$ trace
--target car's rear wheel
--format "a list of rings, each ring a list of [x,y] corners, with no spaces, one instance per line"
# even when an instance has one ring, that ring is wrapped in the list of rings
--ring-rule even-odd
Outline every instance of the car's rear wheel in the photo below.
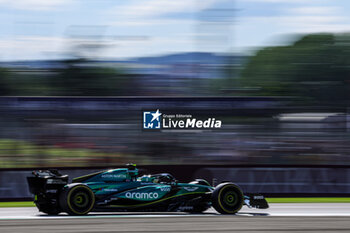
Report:
[[[87,186],[83,184],[71,184],[66,186],[60,195],[59,202],[60,205],[63,211],[71,215],[84,215],[90,212],[94,206],[95,202],[95,196],[91,189]]]
[[[242,207],[244,201],[244,197],[242,192],[240,188],[236,185],[232,183],[226,182],[228,183],[223,183],[217,186],[214,190],[212,196],[212,204],[216,211],[217,211],[222,214],[234,214],[238,212]]]

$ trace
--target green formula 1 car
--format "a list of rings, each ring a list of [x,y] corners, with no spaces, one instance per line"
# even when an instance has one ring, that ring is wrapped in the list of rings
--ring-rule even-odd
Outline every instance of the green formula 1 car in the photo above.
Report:
[[[260,195],[244,195],[239,186],[229,182],[222,183],[213,188],[206,180],[198,179],[189,183],[180,183],[171,175],[168,173],[138,176],[138,170],[135,165],[128,165],[127,168],[121,168],[98,172],[80,177],[74,178],[72,183],[68,184],[68,175],[62,175],[55,170],[39,171],[34,171],[33,176],[27,177],[30,190],[35,196],[35,203],[40,211],[51,215],[55,215],[65,211],[70,215],[84,215],[92,211],[147,211],[168,212],[177,211],[195,213],[200,213],[213,206],[220,214],[234,214],[240,210],[244,204],[249,207],[265,209],[268,205],[264,197]]]

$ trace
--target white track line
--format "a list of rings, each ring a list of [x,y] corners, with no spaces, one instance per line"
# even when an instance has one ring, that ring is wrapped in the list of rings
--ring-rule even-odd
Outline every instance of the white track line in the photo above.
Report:
[[[287,204],[271,204],[269,209],[260,210],[243,207],[241,211],[236,215],[231,217],[245,217],[264,216],[268,217],[270,216],[283,217],[335,217],[339,216],[348,217],[350,216],[350,203],[302,203],[294,204],[291,203]],[[60,219],[106,218],[162,218],[193,217],[204,217],[209,216],[214,217],[218,217],[222,216],[213,209],[212,208],[203,214],[170,213],[152,213],[148,212],[142,213],[125,213],[121,212],[117,213],[110,212],[94,213],[84,216],[69,216],[64,214],[57,216],[48,216],[38,212],[37,208],[31,207],[25,208],[0,208],[0,220],[21,219]]]

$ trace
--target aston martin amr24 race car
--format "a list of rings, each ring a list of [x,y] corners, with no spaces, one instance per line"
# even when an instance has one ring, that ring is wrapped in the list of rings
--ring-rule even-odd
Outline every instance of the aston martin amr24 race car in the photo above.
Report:
[[[135,211],[139,212],[144,211],[169,212],[177,211],[181,212],[200,213],[213,206],[220,214],[234,214],[240,210],[244,204],[252,208],[259,208],[263,209],[268,208],[268,204],[263,196],[256,194],[243,194],[240,187],[230,182],[225,182],[220,184],[215,187],[210,185],[205,179],[197,179],[189,183],[180,183],[171,175],[167,173],[139,176],[137,167],[133,165],[128,165],[127,168],[121,168],[102,171],[72,179],[72,183],[68,183],[68,175],[62,175],[56,170],[33,171],[33,176],[27,177],[30,192],[35,195],[35,203],[40,211],[50,215],[54,215],[65,212],[71,215],[83,215],[87,214],[91,211]]]

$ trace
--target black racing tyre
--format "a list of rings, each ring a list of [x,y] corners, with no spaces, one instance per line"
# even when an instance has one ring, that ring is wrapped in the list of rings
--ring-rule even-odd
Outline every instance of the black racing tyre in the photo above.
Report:
[[[212,204],[216,211],[222,214],[234,214],[238,212],[242,207],[244,201],[244,197],[242,192],[240,188],[236,185],[232,183],[228,182],[227,183],[223,183],[217,186],[214,190],[212,194]]]
[[[65,187],[60,195],[59,202],[60,206],[64,212],[68,213],[70,215],[85,215],[91,211],[94,206],[95,202],[95,196],[91,189],[87,186],[83,184],[78,183],[76,184],[72,184],[68,185]]]

